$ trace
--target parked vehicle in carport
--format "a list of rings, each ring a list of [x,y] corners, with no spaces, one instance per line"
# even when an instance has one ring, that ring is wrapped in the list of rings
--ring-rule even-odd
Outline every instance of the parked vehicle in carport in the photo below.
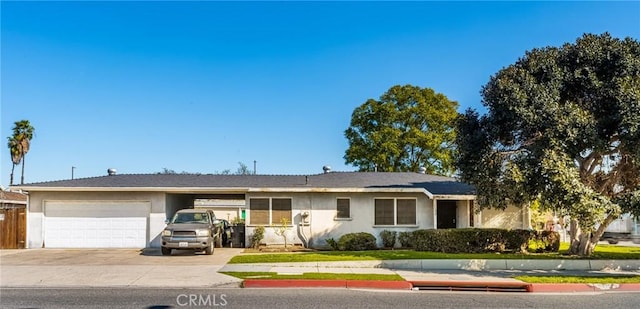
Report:
[[[208,255],[213,254],[215,245],[220,243],[222,239],[221,230],[221,222],[216,219],[215,215],[212,210],[189,209],[182,209],[177,212],[170,221],[168,221],[166,226],[162,233],[162,241],[161,250],[163,255],[170,255],[173,249],[186,250],[203,251]]]
[[[220,219],[221,224],[220,225],[221,229],[222,241],[222,246],[227,246],[231,240],[232,238],[232,232],[231,225],[228,220],[222,219]]]

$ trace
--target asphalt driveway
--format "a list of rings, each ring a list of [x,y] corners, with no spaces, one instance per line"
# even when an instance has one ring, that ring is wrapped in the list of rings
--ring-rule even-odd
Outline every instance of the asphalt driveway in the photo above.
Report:
[[[190,251],[174,251],[173,256],[162,256],[159,249],[46,249],[0,250],[0,287],[123,287],[127,286],[142,287],[217,287],[222,286],[237,287],[241,280],[236,278],[217,273],[232,257],[240,253],[244,249],[236,248],[216,248],[213,255],[194,254]]]

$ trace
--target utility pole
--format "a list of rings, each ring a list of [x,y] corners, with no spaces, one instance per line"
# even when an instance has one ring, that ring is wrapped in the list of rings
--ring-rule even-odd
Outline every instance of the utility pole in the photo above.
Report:
[[[253,174],[256,175],[256,167],[257,161],[255,160],[253,161],[254,165],[253,170]]]

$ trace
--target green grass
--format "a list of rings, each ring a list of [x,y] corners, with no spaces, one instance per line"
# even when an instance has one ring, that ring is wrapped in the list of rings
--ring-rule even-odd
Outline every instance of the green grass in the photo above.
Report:
[[[640,276],[636,275],[617,275],[599,276],[595,275],[591,276],[573,276],[558,275],[554,276],[517,276],[513,278],[519,280],[529,283],[595,283],[599,284],[616,283],[618,284],[623,283],[640,283]]]
[[[238,255],[232,258],[228,263],[264,263],[287,262],[314,262],[337,261],[378,260],[419,259],[577,259],[578,257],[561,254],[568,249],[568,244],[561,244],[560,253],[521,254],[517,253],[469,253],[453,254],[433,252],[427,252],[408,250],[383,250],[361,251],[322,251],[310,253],[296,253],[246,254]],[[630,247],[611,245],[598,245],[594,253],[590,259],[640,259],[640,247]]]
[[[591,258],[594,259],[640,259],[640,247],[632,247],[624,246],[612,245],[598,244]]]
[[[396,274],[362,274],[340,273],[304,273],[299,275],[295,274],[280,274],[273,272],[221,272],[224,274],[236,277],[242,279],[304,279],[327,280],[365,280],[388,281],[405,281],[402,277]]]

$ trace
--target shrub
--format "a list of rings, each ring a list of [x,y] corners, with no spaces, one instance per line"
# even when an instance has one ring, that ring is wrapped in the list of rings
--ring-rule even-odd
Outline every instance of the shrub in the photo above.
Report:
[[[334,239],[333,238],[330,238],[326,239],[326,242],[332,250],[339,250],[338,242]]]
[[[467,228],[469,229],[421,230],[413,231],[415,250],[420,251],[427,251],[449,253],[471,253],[494,252],[502,252],[506,250],[519,251],[526,251],[531,234],[531,232],[524,230],[488,229],[483,229]]]
[[[406,248],[413,248],[415,240],[414,241],[414,236],[413,232],[400,232],[398,236],[398,240],[400,243],[401,247]]]
[[[376,238],[371,234],[362,232],[360,233],[352,233],[341,236],[338,242],[338,246],[340,250],[348,251],[352,251],[373,250],[377,249],[376,242]]]
[[[277,226],[271,225],[275,228],[274,230],[275,234],[280,236],[283,237],[285,251],[287,248],[287,236],[286,234],[290,227],[289,225],[290,223],[288,219],[283,217],[282,219],[281,217],[281,224]]]
[[[506,233],[506,249],[511,251],[520,252],[528,252],[529,242],[535,235],[535,231],[525,230],[508,230]]]
[[[395,231],[384,230],[380,232],[380,236],[382,240],[383,246],[383,247],[388,248],[393,248],[395,245],[397,233],[396,231]]]
[[[265,227],[263,226],[257,226],[254,230],[254,232],[251,237],[252,247],[256,249],[259,248],[260,243],[264,237],[265,229]]]
[[[558,252],[560,244],[560,236],[558,232],[552,231],[536,231],[530,242],[533,251],[537,253],[552,252]]]

